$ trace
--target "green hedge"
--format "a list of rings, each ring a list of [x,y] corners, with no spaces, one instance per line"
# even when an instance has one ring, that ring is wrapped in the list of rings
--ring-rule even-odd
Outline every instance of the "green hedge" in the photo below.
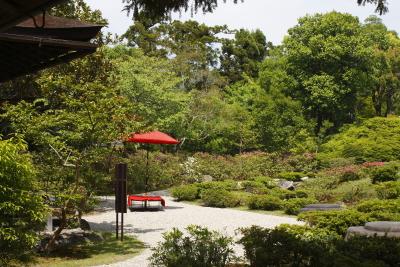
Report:
[[[282,209],[283,205],[283,201],[279,198],[274,196],[266,195],[255,195],[250,198],[248,202],[248,206],[250,209],[261,210],[266,210],[271,211],[278,210]]]
[[[187,201],[191,201],[199,198],[200,197],[199,194],[200,190],[198,186],[194,184],[190,185],[184,185],[172,188],[171,193],[172,196],[178,201],[182,201],[186,200]]]
[[[251,267],[281,266],[316,267],[398,267],[400,256],[400,239],[381,237],[354,237],[346,241],[334,233],[325,230],[301,226],[283,226],[273,229],[269,229],[253,226],[253,227],[241,229],[242,237],[239,241],[244,247],[246,257],[249,261]]]
[[[348,228],[352,226],[363,226],[366,222],[370,221],[370,215],[356,210],[336,210],[332,211],[313,211],[301,213],[298,217],[299,220],[304,221],[310,226],[321,229],[336,233],[342,236],[346,234]]]
[[[235,194],[224,189],[206,189],[201,192],[201,199],[203,203],[205,206],[222,208],[233,207],[240,205],[241,201]]]

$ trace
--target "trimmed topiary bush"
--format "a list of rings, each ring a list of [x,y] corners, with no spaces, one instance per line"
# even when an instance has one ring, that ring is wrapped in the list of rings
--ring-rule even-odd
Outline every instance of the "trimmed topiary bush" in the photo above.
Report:
[[[201,192],[201,199],[203,203],[205,206],[214,207],[224,208],[229,207],[235,207],[239,205],[240,205],[240,199],[234,194],[224,189],[206,189]]]
[[[352,226],[360,226],[365,225],[366,222],[370,221],[370,215],[360,212],[356,210],[335,210],[333,211],[313,211],[301,213],[298,218],[302,221],[305,221],[309,226],[327,230],[327,231],[331,231],[343,236],[346,234],[348,228]]]
[[[283,207],[283,203],[282,200],[277,197],[268,195],[254,195],[249,199],[248,203],[248,207],[251,209],[255,209],[272,211],[281,209]]]
[[[307,176],[303,173],[299,172],[283,172],[278,174],[278,178],[281,179],[289,181],[293,181],[296,182],[301,181],[301,178]]]
[[[326,267],[395,267],[399,266],[400,251],[400,240],[395,238],[379,237],[355,237],[345,240],[334,233],[323,229],[312,228],[304,226],[281,226],[274,229],[268,229],[255,226],[249,228],[241,229],[242,237],[239,242],[244,248],[246,257],[249,261],[251,267],[280,266],[296,266],[305,267],[309,266]]]
[[[373,184],[378,183],[390,181],[395,181],[400,178],[399,169],[400,169],[398,164],[391,163],[393,164],[387,164],[383,166],[374,168],[371,172],[372,182]]]
[[[400,182],[398,181],[393,181],[391,182],[387,182],[381,183],[375,186],[376,191],[379,198],[382,199],[396,199],[400,198]]]
[[[193,184],[191,185],[184,185],[172,188],[171,193],[174,198],[179,201],[183,201],[184,200],[189,201],[194,200],[199,198],[199,187]]]

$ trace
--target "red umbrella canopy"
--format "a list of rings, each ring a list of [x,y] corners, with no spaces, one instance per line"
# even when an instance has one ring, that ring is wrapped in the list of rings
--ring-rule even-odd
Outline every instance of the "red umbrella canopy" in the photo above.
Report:
[[[131,137],[127,139],[127,142],[143,143],[154,144],[177,144],[181,143],[179,141],[164,133],[158,131],[154,131],[154,132],[145,133],[141,134],[136,133],[131,136]]]

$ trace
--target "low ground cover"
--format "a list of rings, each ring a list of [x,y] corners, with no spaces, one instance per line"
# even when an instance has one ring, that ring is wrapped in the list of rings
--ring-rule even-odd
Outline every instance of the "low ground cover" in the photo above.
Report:
[[[65,247],[61,249],[56,250],[50,254],[46,255],[37,255],[34,259],[33,267],[48,267],[52,266],[67,267],[79,267],[100,265],[113,263],[125,260],[133,257],[141,252],[144,248],[144,244],[134,238],[126,235],[123,242],[116,240],[115,235],[108,233],[102,233],[104,241],[93,243],[89,243],[78,245]]]

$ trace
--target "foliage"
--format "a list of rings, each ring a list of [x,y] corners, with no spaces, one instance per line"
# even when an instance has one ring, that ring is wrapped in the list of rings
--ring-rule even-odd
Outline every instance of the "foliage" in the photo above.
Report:
[[[337,210],[333,211],[313,211],[301,213],[299,216],[299,220],[305,221],[309,226],[318,228],[337,233],[339,235],[344,236],[348,228],[352,226],[358,226],[363,225],[370,220],[369,215],[353,210]]]
[[[393,163],[391,164],[387,164],[383,166],[374,168],[371,172],[372,180],[373,184],[390,181],[395,181],[400,178],[400,167],[397,163]]]
[[[0,140],[0,224],[0,265],[7,266],[10,260],[23,260],[29,251],[37,243],[37,231],[43,227],[43,222],[47,212],[47,208],[43,202],[42,194],[38,189],[36,182],[36,172],[31,161],[30,155],[26,153],[27,145],[22,142],[15,139],[11,140]]]
[[[278,174],[278,178],[285,180],[290,181],[298,182],[302,180],[300,179],[306,176],[304,173],[296,172],[283,172]]]
[[[273,229],[268,229],[255,226],[240,230],[243,236],[239,241],[244,247],[246,257],[250,262],[250,266],[254,267],[275,266],[324,266],[329,260],[329,255],[326,253],[329,249],[329,241],[338,238],[325,230],[314,229],[298,226],[283,226]]]
[[[265,195],[254,195],[249,199],[248,203],[248,207],[251,209],[266,210],[270,211],[279,210],[282,208],[283,204],[281,199],[277,197],[273,196]]]
[[[188,201],[194,200],[199,198],[199,188],[195,185],[183,185],[176,187],[172,188],[172,189],[171,193],[174,198],[179,201],[185,200]]]
[[[316,200],[312,198],[291,198],[284,202],[284,210],[286,214],[293,215],[297,215],[300,211],[300,209],[305,207],[306,205],[311,204],[315,204]]]
[[[239,205],[240,203],[240,199],[234,194],[224,189],[217,189],[211,188],[213,189],[209,189],[203,190],[201,192],[201,199],[205,206],[223,208],[231,207],[235,207]]]
[[[372,52],[372,47],[367,45],[367,39],[362,36],[361,26],[357,18],[348,14],[343,14],[336,12],[301,17],[297,26],[290,29],[288,37],[284,40],[283,45],[287,55],[288,66],[287,72],[296,82],[288,94],[301,102],[303,108],[309,117],[315,119],[317,123],[317,133],[322,126],[323,121],[327,120],[339,126],[344,122],[353,122],[356,111],[357,95],[361,93],[369,83],[367,73],[371,72]],[[357,66],[353,62],[358,62]]]
[[[379,237],[369,237],[357,236],[345,241],[339,236],[334,233],[325,230],[301,226],[281,226],[274,229],[267,229],[254,226],[250,228],[240,229],[243,236],[238,242],[244,246],[246,258],[250,261],[250,266],[254,267],[275,266],[319,266],[324,267],[347,266],[364,267],[368,266],[373,267],[382,266],[397,266],[400,253],[400,244],[399,240],[395,238]]]
[[[157,245],[153,250],[153,253],[150,259],[152,266],[177,267],[199,267],[204,266],[223,267],[233,259],[234,253],[232,246],[233,242],[232,238],[227,237],[216,231],[211,231],[206,228],[194,225],[186,227],[187,235],[177,229],[173,229],[172,231],[163,234],[164,240]]]
[[[251,31],[241,29],[235,32],[234,39],[223,39],[220,60],[221,65],[220,70],[223,75],[227,76],[231,83],[242,79],[244,74],[253,77],[257,77],[259,68],[259,64],[265,57],[267,53],[267,43],[265,35],[261,30]]]
[[[322,146],[322,150],[318,157],[322,160],[332,158],[344,157],[345,158],[355,158],[357,162],[391,161],[399,158],[400,145],[400,141],[397,137],[400,133],[400,118],[395,117],[381,118],[378,117],[366,120],[359,124],[348,126],[343,128],[340,133],[334,136],[326,143]]]
[[[147,167],[147,160],[146,151],[142,150],[137,150],[136,152],[130,153],[125,160],[129,165],[127,178],[128,180],[128,192],[132,193],[139,192],[143,192],[145,189],[146,178],[148,177],[148,190],[154,190],[165,189],[183,182],[186,178],[185,174],[183,173],[181,163],[183,158],[173,153],[165,153],[157,151],[149,151],[149,161]],[[158,147],[153,150],[159,149],[159,145]],[[109,187],[110,190],[112,187]]]
[[[188,0],[167,0],[161,3],[155,0],[150,1],[144,0],[122,0],[123,3],[126,3],[125,8],[128,14],[132,13],[134,18],[137,19],[142,16],[148,16],[156,20],[160,20],[165,19],[173,12],[184,11],[192,10],[192,12],[202,11],[203,13],[212,12],[218,7],[218,3],[221,3],[221,1],[215,0],[195,0],[193,4]],[[376,12],[379,12],[381,15],[388,11],[388,4],[387,0],[356,0],[359,5],[367,3],[372,4],[376,6]],[[237,0],[233,0],[234,4],[238,2]]]
[[[392,182],[386,182],[378,184],[375,188],[377,192],[378,197],[381,199],[396,199],[400,198],[400,182],[398,181],[394,181]]]

